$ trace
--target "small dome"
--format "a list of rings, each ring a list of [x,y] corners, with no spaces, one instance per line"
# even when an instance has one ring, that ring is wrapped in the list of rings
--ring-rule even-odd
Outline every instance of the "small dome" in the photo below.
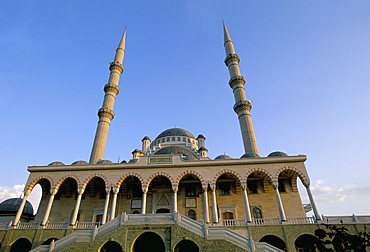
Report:
[[[18,209],[22,202],[22,199],[20,198],[10,198],[0,203],[0,212],[3,213],[17,213]],[[34,210],[30,202],[28,201],[26,201],[23,212],[24,214],[33,215]]]
[[[254,153],[246,153],[239,158],[256,158],[260,157],[260,156]]]
[[[81,161],[76,161],[71,164],[73,165],[84,165],[89,164],[85,161],[83,161],[79,160]]]
[[[233,159],[229,156],[224,154],[225,155],[220,155],[215,158],[215,160],[218,159]]]
[[[186,160],[194,160],[198,159],[195,153],[194,153],[188,149],[180,146],[167,146],[169,147],[165,147],[157,151],[154,155],[173,154],[180,154],[184,155]]]
[[[49,164],[47,165],[49,166],[53,166],[66,165],[64,163],[56,161],[57,162],[53,162]]]
[[[142,141],[147,140],[151,141],[149,137],[147,136],[145,136],[142,140]]]
[[[266,157],[272,157],[285,156],[289,156],[285,153],[280,151],[276,151],[271,153]]]
[[[192,138],[194,138],[194,136],[189,132],[183,129],[179,128],[172,128],[164,131],[157,136],[155,140],[163,137],[172,136],[184,136]]]
[[[96,163],[99,164],[112,164],[113,162],[109,160],[100,160]]]
[[[199,134],[197,138],[197,139],[201,138],[205,140],[207,139],[201,134]]]

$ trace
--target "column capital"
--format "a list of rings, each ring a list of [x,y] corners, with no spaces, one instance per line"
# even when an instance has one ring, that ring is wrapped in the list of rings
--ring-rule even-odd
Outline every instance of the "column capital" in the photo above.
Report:
[[[178,186],[172,186],[172,189],[174,193],[177,193],[178,191]]]
[[[247,183],[241,183],[240,185],[242,189],[243,190],[247,190]]]
[[[148,187],[144,186],[142,188],[143,193],[146,194],[148,191]]]
[[[212,190],[210,191],[215,191],[216,189],[216,185],[209,185],[209,188]]]
[[[111,191],[111,187],[106,187],[105,189],[107,194],[109,195]]]
[[[81,195],[85,192],[85,188],[79,188],[77,191],[79,195]]]
[[[302,181],[302,183],[306,188],[310,188],[310,181],[308,180],[304,180],[306,181]]]
[[[271,181],[271,186],[272,186],[274,190],[278,189],[278,182],[277,181],[273,181],[272,183]]]
[[[118,194],[120,188],[118,187],[119,188],[116,187],[114,188],[112,188],[113,194]]]

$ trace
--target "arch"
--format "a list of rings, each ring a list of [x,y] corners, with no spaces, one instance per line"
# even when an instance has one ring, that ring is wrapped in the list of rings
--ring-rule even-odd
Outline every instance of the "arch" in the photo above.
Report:
[[[61,185],[63,184],[63,182],[69,178],[75,180],[77,184],[77,188],[82,188],[80,180],[77,176],[73,175],[67,175],[63,177],[61,177],[63,178],[59,180],[55,187],[55,190],[58,190]]]
[[[55,237],[51,238],[50,238],[46,240],[41,244],[44,245],[50,245],[53,240],[56,241],[59,239],[57,238],[53,238]]]
[[[262,237],[259,242],[265,242],[280,249],[284,251],[286,251],[286,245],[284,241],[280,238],[274,235],[267,235],[263,237]]]
[[[123,251],[122,246],[117,242],[113,241],[109,241],[105,243],[99,250],[99,252],[121,252]]]
[[[35,179],[25,187],[26,190],[24,191],[32,191],[34,187],[38,183],[40,182],[38,181],[45,180],[49,181],[51,190],[53,187],[54,189],[54,183],[52,178],[46,175],[41,175],[43,176],[40,176]]]
[[[149,251],[156,252],[164,252],[165,250],[165,245],[162,238],[157,234],[153,232],[144,232],[136,238],[134,243],[133,246],[133,252],[145,252]]]
[[[303,184],[308,183],[309,185],[309,178],[302,172],[296,168],[288,166],[284,166],[279,169],[278,170],[273,177],[274,182],[275,181],[278,181],[279,175],[284,171],[290,171],[294,173],[299,177]]]
[[[176,244],[176,245],[174,249],[174,252],[199,252],[199,248],[196,243],[192,242],[194,241],[187,240],[183,240]]]
[[[313,252],[318,251],[315,249],[320,247],[320,242],[315,236],[307,234],[302,234],[304,235],[299,236],[294,243],[295,247],[296,247],[297,251],[300,250],[309,252]]]
[[[216,183],[219,177],[223,175],[228,174],[234,176],[239,182],[240,184],[243,181],[241,176],[236,172],[232,170],[227,169],[223,169],[225,170],[222,170],[215,175],[211,183],[213,184],[211,185],[216,185]]]
[[[142,186],[144,186],[145,185],[144,180],[139,174],[134,172],[130,172],[125,174],[121,177],[120,178],[114,187],[119,188],[123,182],[126,178],[131,176],[135,177],[140,181]]]
[[[187,213],[187,217],[191,219],[196,220],[196,212],[192,209],[190,209]]]
[[[90,176],[85,180],[85,181],[82,187],[82,189],[85,189],[89,182],[94,178],[100,178],[104,181],[105,185],[106,188],[108,185],[108,179],[104,176],[100,174],[95,174]]]
[[[192,175],[196,177],[200,180],[202,187],[207,186],[207,182],[206,184],[203,178],[198,172],[192,170],[188,170],[183,172],[177,177],[177,180],[175,186],[178,186],[182,178],[187,175]]]
[[[172,175],[171,177],[168,173],[162,172],[157,172],[153,174],[148,178],[148,179],[145,185],[143,185],[149,188],[149,186],[152,180],[157,177],[160,176],[165,177],[170,180],[171,186],[176,186],[176,182],[173,180]]]
[[[253,217],[256,218],[263,218],[261,209],[258,207],[254,207],[252,210]]]
[[[32,243],[26,238],[21,238],[17,240],[11,245],[10,252],[26,252],[30,251],[32,247]]]
[[[269,172],[263,169],[259,168],[253,168],[249,170],[248,170],[245,175],[244,177],[244,181],[247,181],[248,177],[252,174],[255,173],[255,172],[264,174],[270,181],[273,179],[273,175]]]

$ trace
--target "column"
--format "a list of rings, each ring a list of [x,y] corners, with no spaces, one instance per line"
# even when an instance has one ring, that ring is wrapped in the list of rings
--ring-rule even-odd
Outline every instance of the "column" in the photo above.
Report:
[[[284,210],[280,196],[278,189],[278,182],[272,182],[272,186],[274,189],[274,191],[277,202],[280,216],[282,221],[286,221],[286,218]]]
[[[209,218],[209,214],[208,197],[208,191],[207,193],[208,186],[204,187],[203,188],[204,192],[203,195],[203,199],[204,215],[204,221],[205,223],[209,223],[210,222]]]
[[[84,189],[82,189],[78,192],[78,196],[77,198],[75,207],[73,215],[71,222],[71,224],[73,227],[76,223],[79,211],[81,201],[83,193],[84,193]]]
[[[243,195],[244,203],[246,218],[247,222],[252,222],[252,219],[250,209],[248,197],[247,192],[247,185],[242,185],[241,188],[242,186],[242,191]]]
[[[311,192],[309,183],[304,183],[304,185],[306,188],[307,193],[310,201],[311,206],[313,210],[316,220],[320,220],[321,218],[318,210],[315,203],[313,196]]]
[[[119,191],[119,188],[114,188],[113,191],[113,196],[111,209],[111,213],[110,220],[113,220],[115,218],[116,204],[117,199],[117,195]]]
[[[143,188],[142,203],[142,207],[141,214],[146,214],[146,206],[147,194],[147,190],[148,192],[147,188]]]
[[[105,224],[107,219],[108,208],[109,204],[110,194],[111,188],[108,189],[107,187],[106,192],[106,197],[104,205],[103,215],[102,220],[102,224]]]
[[[24,192],[24,196],[22,200],[21,204],[15,217],[12,225],[14,226],[18,226],[17,225],[20,219],[26,203],[28,196],[31,192],[32,191],[26,190],[28,191]]]
[[[57,190],[54,190],[51,194],[49,199],[47,207],[45,212],[44,217],[41,224],[43,226],[45,226],[48,220],[51,210],[53,202],[55,195],[57,192]]]
[[[212,209],[213,219],[213,223],[217,223],[219,222],[218,217],[217,207],[216,196],[216,190],[215,186],[211,186],[212,200]]]
[[[173,203],[173,213],[177,213],[177,193],[178,189],[177,187],[173,187],[173,197],[172,201],[173,199],[172,205]]]

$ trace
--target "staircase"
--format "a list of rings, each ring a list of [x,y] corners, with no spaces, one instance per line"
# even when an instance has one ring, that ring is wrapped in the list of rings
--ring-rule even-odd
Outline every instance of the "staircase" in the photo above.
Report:
[[[99,227],[95,226],[95,228],[91,230],[78,230],[54,242],[50,245],[42,245],[30,251],[31,252],[55,252],[67,247],[76,242],[91,242],[100,237],[123,225],[144,225],[153,224],[151,225],[160,224],[160,225],[167,224],[176,224],[185,229],[200,236],[210,240],[225,240],[249,252],[260,252],[264,251],[271,252],[283,252],[279,249],[264,242],[253,242],[253,240],[243,236],[225,227],[214,227],[199,223],[178,213],[158,214],[129,214],[123,213],[111,221]]]

